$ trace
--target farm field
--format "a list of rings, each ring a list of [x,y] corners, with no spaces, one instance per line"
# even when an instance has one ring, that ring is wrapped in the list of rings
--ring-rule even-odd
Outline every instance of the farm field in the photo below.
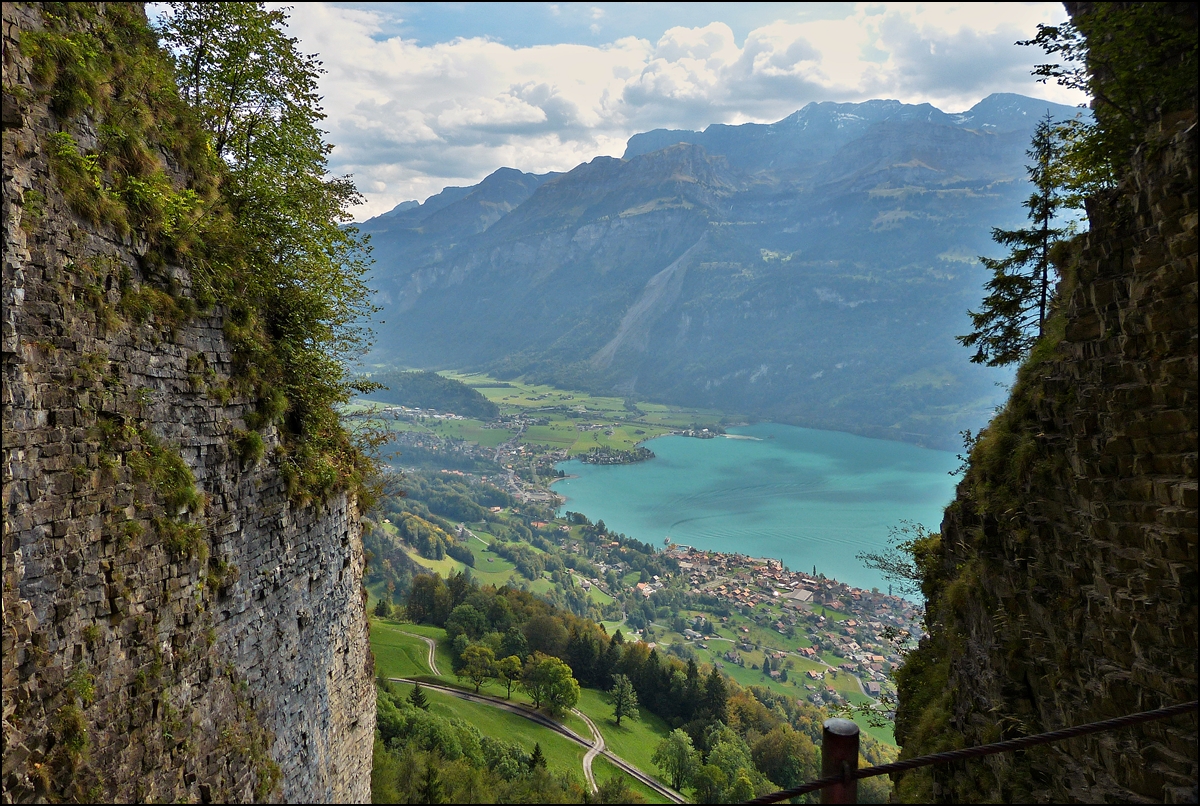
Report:
[[[623,398],[594,396],[587,393],[564,390],[545,385],[525,383],[519,380],[507,381],[497,381],[484,374],[468,374],[446,371],[439,374],[460,381],[474,388],[494,403],[503,406],[526,408],[544,408],[554,406],[581,407],[594,412],[626,412]]]
[[[546,419],[549,423],[528,425],[518,441],[528,445],[539,445],[551,450],[566,450],[572,457],[600,446],[626,451],[643,441],[695,423],[710,425],[721,421],[719,412],[646,403],[638,404],[636,409],[627,408],[623,398],[596,395],[517,381],[498,381],[485,375],[445,371],[440,374],[468,384],[501,408],[502,416],[521,414]],[[512,436],[514,432],[501,429],[485,429],[478,420],[453,420],[431,427],[427,421],[425,430],[445,436],[451,436],[475,442],[483,447],[494,447]]]
[[[447,438],[460,439],[476,443],[484,447],[494,447],[512,438],[516,432],[505,428],[493,428],[485,427],[482,421],[475,419],[464,419],[462,420],[444,420],[425,424],[426,429],[430,432]]]

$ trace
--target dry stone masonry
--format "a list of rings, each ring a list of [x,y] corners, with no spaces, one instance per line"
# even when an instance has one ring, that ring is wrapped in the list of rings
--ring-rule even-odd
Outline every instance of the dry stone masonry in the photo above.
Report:
[[[374,716],[373,677],[361,580],[364,562],[356,501],[344,494],[301,506],[291,499],[272,457],[278,434],[266,428],[264,459],[244,462],[237,446],[254,403],[231,391],[232,360],[223,309],[198,305],[185,270],[147,266],[145,242],[86,222],[71,212],[48,166],[47,136],[64,129],[86,148],[103,122],[85,116],[59,121],[35,92],[19,43],[21,32],[42,27],[40,4],[3,4],[3,323],[3,802],[61,798],[80,800],[363,802],[369,799]],[[166,511],[155,479],[179,469],[179,458],[196,480],[191,510]],[[143,292],[158,308],[141,324],[121,307],[124,296]]]
[[[907,713],[903,685],[897,733],[903,745],[924,730],[930,745],[905,748],[907,756],[955,745],[966,747],[1191,701],[1197,698],[1197,120],[1193,112],[1168,117],[1140,150],[1124,186],[1089,207],[1090,231],[1069,263],[1062,337],[1054,353],[1017,382],[1010,403],[972,453],[972,465],[942,523],[940,565],[947,581],[934,607],[948,660],[948,680],[931,672],[944,662],[931,643],[914,655],[922,681],[950,693],[920,714]],[[933,770],[933,797],[943,802],[1196,802],[1197,724],[1194,715]]]

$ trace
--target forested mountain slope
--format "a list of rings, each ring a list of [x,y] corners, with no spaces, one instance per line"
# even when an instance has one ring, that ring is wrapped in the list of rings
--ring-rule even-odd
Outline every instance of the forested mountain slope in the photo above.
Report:
[[[967,309],[977,302],[984,277],[975,255],[991,252],[990,226],[1018,221],[1026,188],[1023,163],[1032,127],[1046,111],[1065,119],[1078,110],[1014,95],[994,95],[961,115],[892,101],[811,104],[774,125],[713,126],[700,133],[657,130],[632,137],[623,159],[601,157],[561,175],[532,176],[503,168],[472,189],[451,188],[417,207],[411,203],[361,225],[375,245],[377,287],[385,310],[374,361],[429,367],[481,367],[502,375],[523,374],[563,386],[618,393],[949,447],[960,429],[982,424],[997,398],[994,383],[1008,376],[971,365],[952,337],[968,330]]]

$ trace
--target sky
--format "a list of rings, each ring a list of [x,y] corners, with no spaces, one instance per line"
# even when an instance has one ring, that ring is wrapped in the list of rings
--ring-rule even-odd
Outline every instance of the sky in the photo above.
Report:
[[[1067,18],[1061,3],[301,3],[291,7],[288,27],[304,52],[319,54],[327,71],[320,79],[333,174],[352,174],[367,202],[354,211],[358,221],[380,214],[409,199],[421,201],[451,185],[472,185],[502,166],[537,173],[566,170],[600,155],[621,156],[630,135],[657,128],[702,129],[711,123],[776,122],[812,101],[855,102],[881,98],[933,105],[947,112],[963,111],[993,92],[1013,92],[1069,104],[1086,103],[1083,94],[1036,83],[1029,71],[1045,59],[1040,50],[1013,44],[1034,35],[1038,23],[1055,24]]]

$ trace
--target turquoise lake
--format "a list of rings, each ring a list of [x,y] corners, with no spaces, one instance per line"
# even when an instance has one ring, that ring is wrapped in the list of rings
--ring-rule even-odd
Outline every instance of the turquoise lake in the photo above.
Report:
[[[699,439],[668,435],[645,443],[657,456],[652,460],[630,465],[590,465],[574,460],[558,464],[558,468],[575,477],[557,481],[552,488],[567,499],[560,511],[579,511],[593,521],[603,520],[608,528],[662,548],[664,538],[701,549],[781,559],[791,570],[816,571],[856,587],[888,589],[888,581],[854,557],[858,552],[879,550],[886,545],[889,529],[906,519],[938,530],[944,507],[951,501],[957,479],[948,474],[960,464],[952,453],[841,433],[767,423],[728,430],[735,438]]]

